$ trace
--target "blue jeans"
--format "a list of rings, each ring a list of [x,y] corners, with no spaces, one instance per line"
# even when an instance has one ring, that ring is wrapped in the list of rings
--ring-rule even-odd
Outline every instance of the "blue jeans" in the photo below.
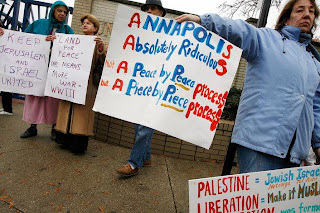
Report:
[[[137,124],[135,124],[135,142],[131,151],[130,157],[129,157],[128,161],[132,166],[136,168],[140,168],[142,167],[144,162],[151,159],[151,142],[154,129],[141,125]]]
[[[274,156],[270,155],[250,149],[240,145],[238,145],[237,150],[237,154],[240,171],[240,173],[245,173],[262,171],[280,169],[286,168],[297,167],[300,165],[293,163],[291,163],[288,159],[284,159]]]

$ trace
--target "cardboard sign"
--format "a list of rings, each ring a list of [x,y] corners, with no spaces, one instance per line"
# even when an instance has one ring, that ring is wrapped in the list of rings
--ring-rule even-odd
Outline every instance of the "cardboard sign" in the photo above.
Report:
[[[232,44],[199,25],[192,22],[178,23],[173,20],[155,16],[119,4],[114,24],[101,81],[93,110],[118,118],[150,127],[205,148],[210,148],[227,96],[238,66],[242,51]]]
[[[230,213],[234,212],[257,213],[293,213],[320,212],[320,166],[314,166],[310,167],[299,167],[287,169],[275,170],[227,176],[199,179],[193,180],[189,180],[189,212],[206,213]]]
[[[4,29],[4,35],[0,36],[0,91],[10,92],[38,96],[43,96],[46,80],[49,60],[50,42],[45,41],[46,36],[19,32]]]
[[[51,58],[45,90],[45,95],[79,104],[85,104],[88,81],[90,73],[93,54],[95,46],[94,36],[78,35],[64,34],[56,33],[57,38],[54,40],[53,45]]]

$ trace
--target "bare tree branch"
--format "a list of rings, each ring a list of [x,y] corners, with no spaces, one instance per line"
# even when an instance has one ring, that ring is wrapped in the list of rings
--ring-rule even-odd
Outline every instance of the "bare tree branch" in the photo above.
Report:
[[[233,0],[233,3],[227,3],[231,1],[231,0],[227,1],[225,1],[221,4],[220,4],[218,8],[220,9],[220,14],[224,14],[224,15],[232,18],[235,14],[236,13],[240,13],[240,15],[247,17],[253,17],[257,14],[258,10],[257,9],[257,5],[259,0]],[[271,2],[271,6],[275,6],[275,7],[279,8],[280,5],[282,0],[272,0]]]

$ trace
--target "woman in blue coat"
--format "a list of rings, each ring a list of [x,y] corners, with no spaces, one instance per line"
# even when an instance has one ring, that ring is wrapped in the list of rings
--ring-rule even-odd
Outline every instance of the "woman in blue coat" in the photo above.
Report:
[[[262,28],[257,28],[241,20],[235,20],[224,18],[214,14],[207,14],[200,16],[186,14],[176,18],[177,22],[192,21],[198,23],[244,50],[242,55],[248,62],[244,85],[232,136],[232,142],[238,144],[238,160],[241,173],[278,169],[297,166],[307,157],[311,143],[319,161],[320,151],[320,89],[319,85],[320,79],[319,75],[320,71],[319,55],[310,43],[316,26],[315,22],[319,15],[319,10],[314,0],[289,0],[282,11],[277,22],[276,29]]]
[[[53,126],[51,134],[51,137],[54,141],[55,137],[55,133],[54,126],[56,122],[59,104],[60,100],[50,97],[40,97],[29,95],[26,98],[24,106],[23,120],[32,125],[19,137],[24,138],[32,137],[37,135],[37,125],[42,123],[47,124],[52,124]],[[49,19],[40,19],[36,21],[29,25],[25,32],[44,35],[49,35],[46,37],[46,41],[52,41],[56,38],[55,33],[75,34],[71,27],[65,24],[65,20],[69,11],[68,7],[64,2],[60,1],[56,1],[52,6],[49,15]]]

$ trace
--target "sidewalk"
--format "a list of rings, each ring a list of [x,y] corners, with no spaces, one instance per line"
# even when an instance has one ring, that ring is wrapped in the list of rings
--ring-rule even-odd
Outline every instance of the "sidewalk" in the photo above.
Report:
[[[38,125],[38,137],[22,139],[18,136],[30,126],[22,120],[23,103],[13,103],[14,116],[0,116],[0,213],[14,213],[18,212],[33,213],[66,212],[71,213],[95,213],[104,212],[111,213],[142,212],[185,213],[189,212],[188,187],[188,180],[213,176],[217,176],[221,174],[223,164],[209,162],[189,161],[157,155],[152,156],[153,166],[139,169],[139,175],[129,178],[122,178],[116,174],[115,169],[125,164],[131,150],[129,149],[104,143],[90,138],[88,149],[85,155],[78,156],[60,148],[60,146],[50,139],[51,125]]]

